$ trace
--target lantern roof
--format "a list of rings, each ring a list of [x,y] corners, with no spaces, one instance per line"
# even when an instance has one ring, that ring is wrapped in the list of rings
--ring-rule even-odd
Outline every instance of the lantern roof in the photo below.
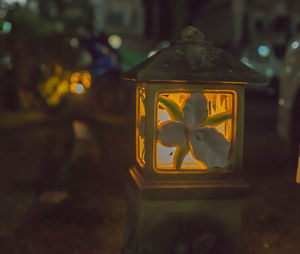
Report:
[[[250,83],[263,83],[268,82],[266,78],[241,62],[237,59],[233,57],[222,49],[214,47],[210,42],[205,41],[203,34],[193,27],[189,26],[183,30],[179,39],[173,43],[168,47],[161,50],[153,56],[123,74],[125,79],[141,82],[147,81],[180,82],[231,83],[237,83],[241,84]]]

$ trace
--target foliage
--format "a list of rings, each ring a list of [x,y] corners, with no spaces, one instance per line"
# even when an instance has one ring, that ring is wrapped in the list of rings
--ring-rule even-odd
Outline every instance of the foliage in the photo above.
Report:
[[[78,45],[78,39],[91,30],[92,19],[91,8],[88,1],[80,0],[69,1],[65,0],[42,0],[44,1],[34,2],[38,5],[33,9],[28,5],[23,6],[15,5],[10,7],[5,18],[0,23],[4,20],[11,24],[11,31],[7,33],[0,32],[0,78],[3,81],[0,86],[0,109],[2,97],[2,107],[14,109],[30,107],[38,107],[40,103],[41,97],[38,86],[55,73],[55,66],[59,65],[66,70],[74,70],[78,67],[81,54],[80,45]],[[69,43],[74,39],[75,43]]]

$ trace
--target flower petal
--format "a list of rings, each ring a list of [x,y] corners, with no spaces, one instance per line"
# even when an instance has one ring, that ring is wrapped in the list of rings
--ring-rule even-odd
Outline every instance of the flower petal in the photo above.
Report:
[[[183,122],[173,121],[166,121],[160,125],[158,131],[157,138],[161,143],[161,144],[166,146],[169,147],[179,146],[180,145],[187,140],[186,137],[185,126]]]
[[[176,148],[174,155],[173,161],[173,165],[176,169],[180,169],[184,159],[189,151],[189,146],[187,142],[186,142]]]
[[[219,167],[224,167],[228,166],[229,162],[229,152],[231,145],[224,137],[220,132],[213,128],[201,128],[203,129],[194,130],[191,137],[190,141],[192,149],[193,154],[195,158],[204,162],[208,168]]]
[[[208,116],[207,101],[204,95],[199,93],[195,93],[190,96],[190,97],[185,103],[185,105],[183,109],[185,123],[191,127],[201,127]]]

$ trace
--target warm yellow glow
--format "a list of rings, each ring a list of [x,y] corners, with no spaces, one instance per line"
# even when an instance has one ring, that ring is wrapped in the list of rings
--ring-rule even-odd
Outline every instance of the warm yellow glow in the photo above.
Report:
[[[70,87],[70,91],[73,93],[78,94],[82,94],[86,92],[85,88],[84,87],[81,83],[71,83]]]
[[[81,74],[81,78],[82,84],[83,84],[85,88],[89,88],[91,85],[91,76],[89,72],[82,72]]]
[[[228,142],[232,142],[233,130],[233,126],[235,123],[235,118],[234,103],[236,99],[236,95],[234,91],[221,91],[206,90],[202,91],[192,91],[196,93],[202,93],[205,97],[207,102],[208,118],[218,115],[226,114],[231,116],[230,118],[214,126],[209,126],[217,129],[225,137]],[[181,165],[180,169],[176,169],[174,165],[174,154],[177,147],[167,147],[156,141],[155,163],[154,164],[158,172],[163,172],[165,171],[175,173],[193,171],[197,170],[205,172],[207,167],[203,161],[199,161],[192,155],[191,151],[188,152]],[[191,92],[171,92],[169,93],[163,93],[159,94],[159,97],[166,97],[176,103],[181,110],[182,110],[187,99],[191,96]],[[158,102],[157,109],[157,130],[159,125],[169,120],[173,120],[168,112]]]
[[[91,85],[91,77],[90,73],[86,71],[81,71],[83,72],[78,72],[72,73],[71,77],[70,78],[70,91],[73,93],[78,94],[82,94],[86,92],[86,88],[87,90]]]
[[[136,97],[137,98],[136,105],[137,112],[136,127],[136,136],[137,134],[136,142],[137,140],[136,147],[136,154],[137,160],[141,167],[144,167],[145,163],[145,117],[146,119],[145,110],[145,99],[146,97],[144,88],[137,88]]]
[[[89,72],[83,71],[82,72],[78,72],[72,73],[71,77],[70,78],[70,86],[72,87],[76,86],[73,84],[77,84],[76,85],[80,83],[81,84],[85,87],[83,88],[89,88],[91,85],[91,76]]]
[[[223,113],[228,112],[230,112],[233,116],[233,93],[205,93],[205,96],[208,102],[208,113],[209,117],[212,116]],[[216,127],[218,131],[222,133],[226,139],[230,142],[232,137],[232,119],[231,119],[222,123]]]
[[[73,83],[78,83],[80,80],[80,73],[79,72],[75,72],[74,74],[73,72],[70,78],[70,82]]]
[[[89,72],[85,71],[78,72],[72,73],[63,69],[60,65],[56,65],[54,74],[51,76],[41,85],[40,90],[42,95],[45,99],[46,103],[52,106],[58,105],[66,94],[70,92],[77,94],[81,94],[85,92],[91,85],[91,76]]]
[[[171,118],[167,111],[165,110],[159,110],[159,115],[158,113],[157,120],[158,124],[162,123],[166,121],[171,120]]]
[[[300,183],[300,146],[299,144],[299,150],[298,163],[297,170],[296,181],[299,185]]]
[[[67,81],[65,80],[64,80],[58,85],[57,89],[57,92],[60,94],[64,94],[68,92],[69,90],[69,85]]]
[[[47,104],[53,106],[58,105],[65,94],[69,92],[69,83],[68,81],[70,76],[70,72],[63,70],[63,69],[60,65],[56,65],[55,68],[54,74],[49,77],[40,87],[40,91]]]
[[[185,169],[191,169],[195,170],[196,169],[207,169],[206,165],[203,162],[196,160],[192,155],[190,151],[186,156],[183,162],[184,167],[182,168]]]

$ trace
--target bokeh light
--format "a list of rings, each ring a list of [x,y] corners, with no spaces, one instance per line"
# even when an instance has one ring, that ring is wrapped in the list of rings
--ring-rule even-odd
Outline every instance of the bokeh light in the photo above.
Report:
[[[269,46],[263,45],[262,45],[258,47],[258,54],[262,57],[268,57],[270,54],[270,50]]]
[[[287,73],[291,73],[292,69],[292,67],[290,66],[286,66],[285,70]]]
[[[274,72],[272,68],[267,68],[265,71],[265,75],[270,78],[274,76]]]
[[[9,4],[19,3],[21,5],[25,5],[27,2],[27,0],[5,0],[2,2]]]
[[[76,38],[71,38],[70,41],[70,46],[74,48],[78,48],[79,46],[79,40]]]
[[[82,94],[84,91],[84,86],[81,84],[77,84],[75,87],[75,93],[80,94]]]
[[[109,35],[108,41],[110,45],[112,48],[117,49],[121,47],[122,43],[122,39],[117,35],[111,35],[110,37]]]
[[[148,57],[150,57],[156,54],[158,52],[154,50],[153,50],[149,52]]]
[[[12,24],[10,22],[6,21],[4,21],[2,25],[2,29],[3,33],[7,34],[10,33],[10,32],[12,28]]]
[[[299,46],[299,42],[298,41],[294,41],[291,45],[291,46],[293,49],[297,49]]]

